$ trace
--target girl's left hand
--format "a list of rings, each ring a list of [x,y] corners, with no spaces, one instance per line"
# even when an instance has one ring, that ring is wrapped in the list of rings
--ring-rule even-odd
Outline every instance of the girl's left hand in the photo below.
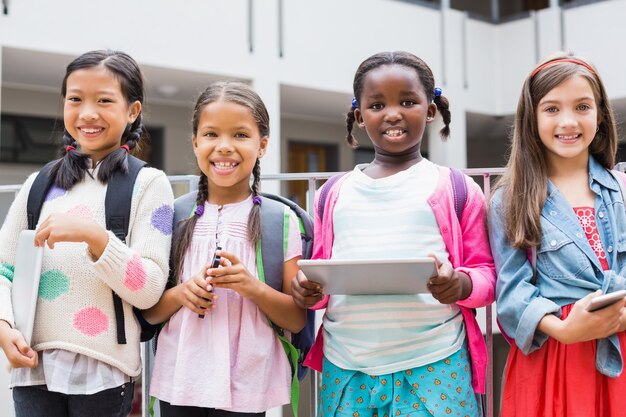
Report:
[[[55,244],[59,242],[86,242],[89,246],[90,250],[95,257],[99,257],[102,253],[108,242],[108,235],[106,230],[92,220],[63,213],[54,213],[47,217],[38,227],[35,237],[35,246],[42,246],[46,243],[50,249],[54,249]]]
[[[472,288],[471,278],[465,273],[454,270],[450,264],[441,262],[434,254],[429,254],[435,261],[438,271],[438,275],[430,279],[427,286],[434,298],[443,304],[451,304],[466,298],[470,295]]]
[[[248,298],[254,298],[262,288],[262,282],[252,275],[241,262],[237,256],[229,252],[222,250],[218,252],[221,258],[220,263],[221,267],[217,268],[211,268],[207,270],[206,275],[212,279],[208,280],[210,284],[217,288],[226,288],[234,290],[242,296]]]

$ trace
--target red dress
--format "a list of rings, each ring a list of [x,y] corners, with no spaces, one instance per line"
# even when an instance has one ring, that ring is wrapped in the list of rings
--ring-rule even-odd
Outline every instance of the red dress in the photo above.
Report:
[[[528,355],[524,355],[515,344],[511,345],[506,367],[504,391],[502,395],[501,417],[609,417],[626,416],[626,371],[618,378],[607,377],[596,370],[595,362],[596,340],[564,345],[552,338],[548,339],[542,347]],[[597,231],[593,208],[584,207],[575,209],[589,241],[604,268],[609,269]],[[626,360],[626,332],[622,332],[618,334],[622,355]],[[572,308],[572,304],[562,307],[562,319],[566,319]]]

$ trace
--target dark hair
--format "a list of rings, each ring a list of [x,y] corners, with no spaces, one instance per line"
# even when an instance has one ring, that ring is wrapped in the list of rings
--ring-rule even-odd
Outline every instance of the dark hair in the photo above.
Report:
[[[354,110],[356,109],[361,101],[361,97],[365,76],[371,71],[379,67],[387,65],[400,65],[415,70],[424,88],[425,93],[433,100],[442,116],[444,125],[440,132],[442,139],[448,138],[450,131],[449,126],[451,119],[448,99],[442,95],[435,96],[434,92],[435,84],[433,73],[427,64],[420,58],[410,53],[403,51],[397,51],[393,52],[383,52],[372,55],[360,64],[355,74],[353,84],[353,90],[354,96],[357,100],[357,107],[352,106],[346,116],[346,120],[347,134],[346,139],[349,145],[354,148],[358,147],[358,143],[352,133],[355,120]]]
[[[202,112],[207,105],[219,101],[236,103],[248,109],[255,120],[261,137],[269,137],[269,114],[263,102],[256,92],[249,85],[239,82],[217,82],[210,85],[198,98],[192,114],[192,122],[193,136],[197,135],[199,122]],[[178,278],[182,270],[183,258],[191,242],[198,215],[194,215],[189,218],[181,221],[173,240],[173,277]],[[254,204],[248,219],[248,237],[251,242],[255,242],[260,236],[260,208],[259,204]],[[208,179],[205,174],[201,173],[200,175],[196,205],[201,206],[209,199]],[[260,161],[257,159],[252,172],[253,178],[251,189],[253,197],[259,195],[260,189]]]
[[[547,194],[547,163],[545,154],[546,150],[539,136],[537,118],[537,106],[543,97],[556,87],[573,76],[581,76],[589,82],[598,108],[598,131],[589,147],[589,153],[605,168],[610,169],[614,166],[618,139],[615,120],[606,91],[597,72],[589,62],[572,54],[560,53],[545,60],[526,78],[519,98],[513,130],[511,151],[506,170],[494,189],[503,187],[505,205],[505,224],[507,237],[515,248],[525,248],[539,246],[541,237],[540,218]],[[579,62],[561,61],[546,65],[548,62],[569,59]]]
[[[72,61],[67,67],[65,76],[62,83],[62,98],[66,97],[68,77],[75,71],[101,66],[109,70],[120,83],[122,94],[129,104],[138,101],[143,104],[144,98],[144,85],[142,73],[138,65],[132,57],[120,51],[102,50],[86,52]],[[55,184],[66,190],[82,180],[89,166],[89,155],[83,153],[78,150],[72,149],[65,151],[68,146],[77,147],[77,143],[65,128],[64,131],[62,152],[66,152],[52,167],[51,173],[55,178]],[[127,152],[124,148],[118,148],[102,159],[97,176],[101,182],[106,183],[117,170],[128,171]],[[127,126],[121,137],[121,144],[128,146],[131,151],[147,136],[142,120],[141,111],[133,123]]]

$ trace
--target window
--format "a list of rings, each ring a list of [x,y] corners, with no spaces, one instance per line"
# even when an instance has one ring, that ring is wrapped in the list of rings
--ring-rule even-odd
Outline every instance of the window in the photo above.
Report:
[[[519,15],[526,15],[530,11],[543,9],[549,7],[549,0],[451,0],[450,7],[457,10],[466,11],[474,17],[483,18],[492,21],[499,21],[503,19],[509,19]]]
[[[60,148],[56,139],[61,136],[62,128],[62,121],[58,121],[52,118],[12,115],[3,114],[0,119],[0,162],[24,163],[41,165],[57,157]]]
[[[63,131],[63,121],[52,118],[6,114],[2,114],[0,118],[0,162],[17,163],[41,165],[59,157],[61,152],[61,139]],[[163,146],[164,138],[163,127],[147,127],[150,138],[135,155],[144,160],[154,167],[163,169]]]

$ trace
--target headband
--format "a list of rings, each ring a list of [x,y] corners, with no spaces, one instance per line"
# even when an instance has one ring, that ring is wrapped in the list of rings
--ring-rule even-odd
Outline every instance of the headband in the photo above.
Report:
[[[589,70],[593,75],[597,77],[596,71],[588,64],[578,59],[572,58],[562,58],[546,62],[538,67],[531,73],[530,78],[532,78],[536,75],[542,70],[547,67],[557,63],[568,62],[583,66]]]

